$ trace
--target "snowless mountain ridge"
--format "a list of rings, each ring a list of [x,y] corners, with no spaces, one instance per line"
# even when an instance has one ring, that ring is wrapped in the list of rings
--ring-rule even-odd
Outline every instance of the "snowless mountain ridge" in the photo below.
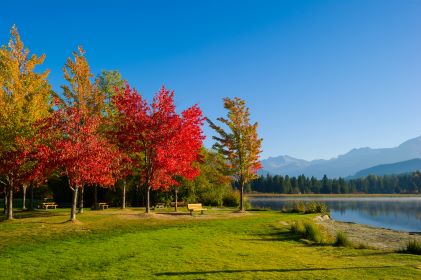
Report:
[[[275,157],[271,157],[262,161],[263,169],[259,172],[263,174],[267,173],[293,176],[297,176],[303,174],[307,176],[314,176],[320,178],[325,174],[329,177],[347,177],[355,175],[359,171],[379,165],[395,163],[414,159],[421,158],[421,136],[411,139],[394,148],[387,148],[373,149],[368,147],[353,149],[347,153],[328,160],[316,160],[308,161],[296,158],[286,155]]]

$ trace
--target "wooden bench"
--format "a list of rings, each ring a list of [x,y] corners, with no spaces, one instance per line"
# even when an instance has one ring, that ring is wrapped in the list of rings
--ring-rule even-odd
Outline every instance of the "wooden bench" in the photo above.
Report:
[[[41,205],[43,209],[47,210],[49,208],[53,208],[55,209],[59,206],[54,202],[43,202],[42,205]]]
[[[108,209],[109,205],[106,203],[98,203],[98,208],[103,209],[101,210]]]
[[[187,205],[187,209],[189,210],[191,215],[193,215],[193,212],[198,212],[200,211],[202,215],[204,210],[205,212],[207,209],[202,207],[202,204],[200,203],[196,203],[198,204],[189,204]]]

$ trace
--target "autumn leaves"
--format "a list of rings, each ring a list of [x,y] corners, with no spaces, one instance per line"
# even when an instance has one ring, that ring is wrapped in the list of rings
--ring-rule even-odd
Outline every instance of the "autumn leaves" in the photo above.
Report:
[[[107,187],[131,174],[139,175],[139,185],[150,190],[166,189],[177,184],[176,176],[193,179],[200,173],[197,168],[192,163],[198,160],[204,138],[201,127],[204,120],[199,106],[190,107],[178,115],[174,103],[174,93],[162,87],[150,105],[134,88],[120,86],[123,82],[119,76],[106,73],[95,79],[89,68],[83,48],[73,53],[74,57],[67,60],[64,70],[64,76],[69,85],[62,86],[63,93],[53,93],[46,79],[46,74],[35,74],[35,65],[43,63],[35,56],[29,57],[16,29],[13,27],[11,43],[1,49],[1,104],[5,109],[1,116],[1,158],[0,171],[2,182],[6,189],[8,200],[7,210],[9,219],[13,219],[13,191],[25,184],[37,185],[53,174],[67,177],[73,195],[70,219],[75,221],[78,192],[86,187],[97,186]],[[31,112],[39,110],[36,115]],[[149,211],[149,200],[146,209]]]
[[[178,178],[193,179],[199,175],[199,160],[204,138],[202,127],[205,119],[197,104],[177,114],[174,102],[174,92],[161,87],[150,104],[115,71],[105,71],[95,79],[91,72],[83,49],[79,48],[65,64],[64,77],[67,82],[60,93],[53,92],[47,80],[48,71],[37,75],[35,67],[43,63],[44,56],[29,55],[29,50],[25,49],[16,28],[12,27],[10,43],[0,49],[0,183],[4,188],[7,200],[7,218],[13,219],[13,191],[25,185],[39,186],[51,175],[66,176],[73,195],[70,219],[75,221],[78,194],[83,188],[95,186],[112,187],[117,180],[124,180],[129,175],[135,175],[139,178],[138,185],[147,189],[146,213],[150,210],[149,194],[151,190],[166,190],[179,184]],[[257,124],[249,125],[249,112],[243,100],[236,98],[232,100],[227,98],[224,104],[228,112],[228,119],[218,119],[229,128],[228,132],[209,121],[210,125],[219,133],[215,147],[225,158],[231,169],[231,176],[239,181],[241,188],[254,177],[260,166],[259,159],[261,140],[257,136]]]

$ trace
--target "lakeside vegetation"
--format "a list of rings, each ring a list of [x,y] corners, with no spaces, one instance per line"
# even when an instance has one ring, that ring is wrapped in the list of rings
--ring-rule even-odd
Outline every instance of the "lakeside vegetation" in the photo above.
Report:
[[[271,211],[263,211],[239,213],[228,209],[209,210],[207,214],[191,216],[184,212],[178,214],[170,213],[171,209],[164,209],[154,214],[144,214],[142,208],[130,208],[123,210],[87,211],[79,217],[79,223],[67,223],[67,210],[63,209],[45,211],[17,212],[15,221],[0,223],[0,264],[1,276],[7,279],[18,278],[37,279],[54,278],[67,279],[71,278],[102,279],[128,278],[191,279],[251,279],[262,278],[307,279],[312,278],[335,279],[341,278],[352,279],[369,279],[390,278],[413,279],[421,276],[421,270],[417,268],[421,261],[421,256],[410,255],[369,249],[356,249],[313,244],[304,242],[300,236],[290,231],[290,225],[295,221],[307,222],[315,215],[288,214]]]
[[[255,192],[264,193],[297,194],[387,194],[415,194],[421,192],[421,172],[417,171],[415,172],[396,175],[386,175],[382,176],[372,175],[360,178],[347,180],[343,178],[329,178],[325,175],[321,180],[314,177],[307,177],[303,175],[296,177],[277,175],[271,175],[261,176],[250,184],[250,190]]]

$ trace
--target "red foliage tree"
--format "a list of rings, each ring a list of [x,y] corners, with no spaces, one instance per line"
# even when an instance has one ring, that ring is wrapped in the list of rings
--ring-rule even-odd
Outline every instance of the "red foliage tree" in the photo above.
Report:
[[[166,190],[170,187],[180,184],[173,177],[178,176],[192,179],[199,175],[199,169],[194,167],[192,163],[198,160],[204,138],[201,127],[204,120],[200,108],[196,105],[187,109],[180,114],[176,114],[174,102],[174,92],[170,92],[163,87],[156,95],[150,105],[133,89],[127,85],[125,91],[119,93],[112,99],[117,111],[115,117],[114,128],[112,133],[133,161],[133,165],[139,170],[140,178],[140,185],[146,186],[147,194],[146,213],[150,212],[150,190]]]
[[[80,109],[69,107],[64,107],[54,112],[51,117],[46,120],[43,138],[48,139],[49,147],[51,151],[49,159],[50,163],[60,168],[61,173],[68,177],[68,184],[73,193],[71,214],[70,219],[75,221],[77,202],[78,190],[87,185],[99,184],[103,186],[110,186],[114,184],[114,179],[112,169],[115,164],[115,159],[120,157],[118,150],[107,141],[98,131],[100,123],[99,117],[88,114]]]

